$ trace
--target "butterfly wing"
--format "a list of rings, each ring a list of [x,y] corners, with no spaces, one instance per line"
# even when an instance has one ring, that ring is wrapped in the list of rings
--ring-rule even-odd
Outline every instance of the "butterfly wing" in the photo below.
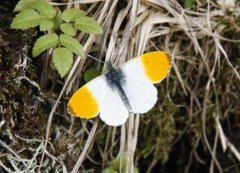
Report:
[[[126,82],[125,81],[125,85],[123,85],[123,89],[126,94],[127,97],[131,108],[131,111],[134,113],[144,113],[149,111],[155,104],[157,100],[157,90],[151,82],[142,80],[138,80],[129,78],[125,78]]]
[[[69,101],[68,106],[69,111],[74,115],[81,118],[85,118],[87,119],[95,117],[100,113],[100,117],[106,124],[114,126],[118,126],[124,124],[126,121],[128,117],[129,113],[119,95],[116,90],[114,90],[108,85],[104,75],[101,75],[101,76],[89,82],[76,91],[72,96]]]
[[[87,119],[92,118],[97,116],[100,110],[101,103],[103,99],[106,92],[106,83],[103,74],[95,79],[89,82],[83,86],[74,93],[70,99],[68,103],[68,108],[71,113],[76,116],[81,118],[85,118]]]
[[[124,86],[123,84],[123,89],[127,96],[133,113],[144,113],[149,111],[155,104],[157,100],[157,90],[152,83],[158,83],[162,81],[166,76],[169,70],[171,62],[171,58],[163,51],[157,51],[155,52],[147,53],[140,56],[131,60],[120,67],[123,72],[125,76],[126,81]]]
[[[108,91],[101,105],[100,112],[100,118],[107,124],[113,126],[117,126],[121,125],[125,123],[129,115],[129,113],[123,102],[118,93],[117,90],[113,90],[108,85],[107,88]]]
[[[156,51],[148,53],[147,53],[140,56],[136,58],[134,58],[123,65],[121,67],[125,75],[129,78],[141,80],[146,80],[151,82],[155,84],[161,82],[166,76],[169,71],[171,63],[171,58],[168,54],[163,51]]]

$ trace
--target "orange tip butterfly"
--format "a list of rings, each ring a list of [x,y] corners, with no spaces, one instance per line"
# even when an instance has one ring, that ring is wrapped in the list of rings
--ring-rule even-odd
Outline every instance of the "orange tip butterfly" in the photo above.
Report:
[[[166,76],[169,71],[171,64],[171,57],[163,51],[156,51],[144,54],[129,61],[118,67],[114,67],[110,66],[107,72],[87,83],[75,92],[70,99],[68,105],[69,112],[78,117],[88,119],[96,117],[98,113],[102,121],[111,126],[118,126],[125,123],[130,113],[146,113],[154,106],[157,101],[157,89],[153,84],[161,82]]]

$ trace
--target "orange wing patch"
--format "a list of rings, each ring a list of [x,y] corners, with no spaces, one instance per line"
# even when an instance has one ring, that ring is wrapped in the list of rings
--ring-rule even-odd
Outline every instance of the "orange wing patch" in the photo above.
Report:
[[[72,114],[73,113],[76,117],[77,116],[81,118],[85,118],[87,119],[92,118],[97,116],[99,112],[99,107],[98,103],[96,99],[87,86],[88,85],[85,85],[75,92],[69,101],[68,106],[68,108]]]
[[[145,71],[147,75],[148,79],[154,83],[158,83],[162,81],[166,76],[170,68],[171,62],[171,58],[168,54],[163,51],[157,51],[153,52],[144,54],[140,57],[142,61]]]

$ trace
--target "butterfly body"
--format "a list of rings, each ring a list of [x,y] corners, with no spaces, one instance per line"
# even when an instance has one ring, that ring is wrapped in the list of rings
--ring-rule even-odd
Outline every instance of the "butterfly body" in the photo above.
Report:
[[[119,67],[113,67],[111,64],[107,72],[86,84],[73,94],[73,95],[69,101],[68,106],[70,112],[79,117],[89,119],[87,118],[92,118],[100,114],[100,118],[108,125],[117,126],[125,123],[129,115],[129,112],[134,113],[144,113],[149,111],[155,104],[157,100],[157,90],[153,84],[158,83],[165,78],[169,70],[171,62],[171,58],[163,51],[157,51],[155,52],[148,53],[133,59]]]
[[[112,90],[116,90],[117,91],[119,95],[129,112],[132,112],[132,110],[131,106],[129,102],[129,100],[123,88],[124,88],[126,84],[125,75],[123,71],[119,68],[118,67],[114,67],[111,65],[110,64],[108,72],[105,74],[104,75],[107,83]]]

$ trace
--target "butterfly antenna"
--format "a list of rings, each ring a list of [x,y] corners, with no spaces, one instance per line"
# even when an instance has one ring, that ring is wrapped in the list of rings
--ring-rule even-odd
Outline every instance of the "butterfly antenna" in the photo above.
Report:
[[[90,55],[86,55],[91,58],[104,64],[107,63],[103,61]]]

